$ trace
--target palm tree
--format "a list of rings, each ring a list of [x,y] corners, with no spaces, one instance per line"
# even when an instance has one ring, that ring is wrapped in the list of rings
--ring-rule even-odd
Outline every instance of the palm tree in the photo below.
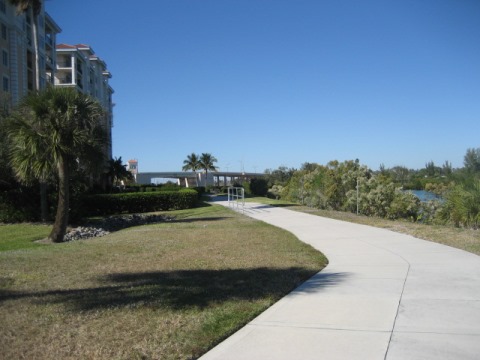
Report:
[[[117,158],[116,158],[109,160],[109,171],[108,175],[112,178],[114,185],[118,186],[121,180],[133,180],[133,174],[129,171],[126,169],[126,165],[124,165],[121,157]]]
[[[207,185],[208,170],[215,171],[218,169],[214,166],[214,163],[218,161],[217,160],[214,156],[209,153],[202,153],[200,158],[199,161],[199,165],[201,169],[205,170],[205,188]]]
[[[198,170],[201,168],[200,165],[198,155],[192,152],[191,154],[187,156],[187,159],[183,161],[184,165],[182,168],[183,171],[187,171],[191,170],[194,172],[196,181],[196,185],[198,188],[198,180],[196,172]]]
[[[91,164],[104,164],[102,144],[105,138],[104,130],[101,125],[101,120],[104,115],[100,104],[88,96],[69,88],[49,87],[45,90],[33,92],[24,99],[7,123],[7,132],[11,146],[10,153],[10,161],[16,175],[21,181],[26,182],[33,178],[43,180],[50,176],[56,176],[58,181],[58,205],[54,225],[48,238],[54,242],[62,242],[68,225],[69,205],[69,184],[71,172],[77,165],[86,168]]]

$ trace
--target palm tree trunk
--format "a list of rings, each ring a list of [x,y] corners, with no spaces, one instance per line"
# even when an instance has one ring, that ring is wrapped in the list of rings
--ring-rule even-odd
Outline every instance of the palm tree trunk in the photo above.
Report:
[[[64,159],[60,159],[58,165],[59,188],[58,199],[58,203],[56,216],[54,225],[49,237],[51,241],[56,243],[63,242],[66,230],[68,224],[69,204],[69,169],[68,162]]]

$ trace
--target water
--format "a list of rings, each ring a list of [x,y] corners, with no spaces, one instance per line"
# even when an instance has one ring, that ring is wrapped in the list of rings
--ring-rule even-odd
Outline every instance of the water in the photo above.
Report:
[[[408,190],[420,199],[420,201],[425,202],[433,200],[441,200],[442,198],[434,193],[423,190]]]

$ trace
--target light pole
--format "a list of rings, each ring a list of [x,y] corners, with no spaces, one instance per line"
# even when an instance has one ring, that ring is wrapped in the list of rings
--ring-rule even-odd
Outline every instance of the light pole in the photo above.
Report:
[[[359,186],[360,168],[360,164],[359,159],[357,159],[355,160],[356,166],[356,173],[357,177],[356,182],[356,211],[357,217],[359,214]]]
[[[357,217],[359,214],[359,179],[358,174],[357,172],[357,176],[356,193],[356,211]]]

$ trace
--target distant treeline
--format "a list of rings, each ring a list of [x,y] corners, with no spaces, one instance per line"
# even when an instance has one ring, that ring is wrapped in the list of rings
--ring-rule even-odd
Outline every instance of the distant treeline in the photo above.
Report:
[[[423,169],[414,170],[399,166],[388,169],[382,165],[378,171],[374,171],[363,165],[357,160],[340,161],[335,160],[323,165],[315,163],[304,163],[300,169],[282,167],[265,170],[265,177],[269,196],[288,200],[316,208],[356,212],[369,216],[377,216],[392,219],[404,218],[427,223],[450,223],[456,226],[478,228],[480,224],[480,148],[468,149],[465,155],[463,168],[453,169],[450,162],[446,162],[441,166],[436,166],[432,161],[427,163]],[[423,203],[414,195],[404,190],[427,190],[441,196],[444,201],[431,201]]]

